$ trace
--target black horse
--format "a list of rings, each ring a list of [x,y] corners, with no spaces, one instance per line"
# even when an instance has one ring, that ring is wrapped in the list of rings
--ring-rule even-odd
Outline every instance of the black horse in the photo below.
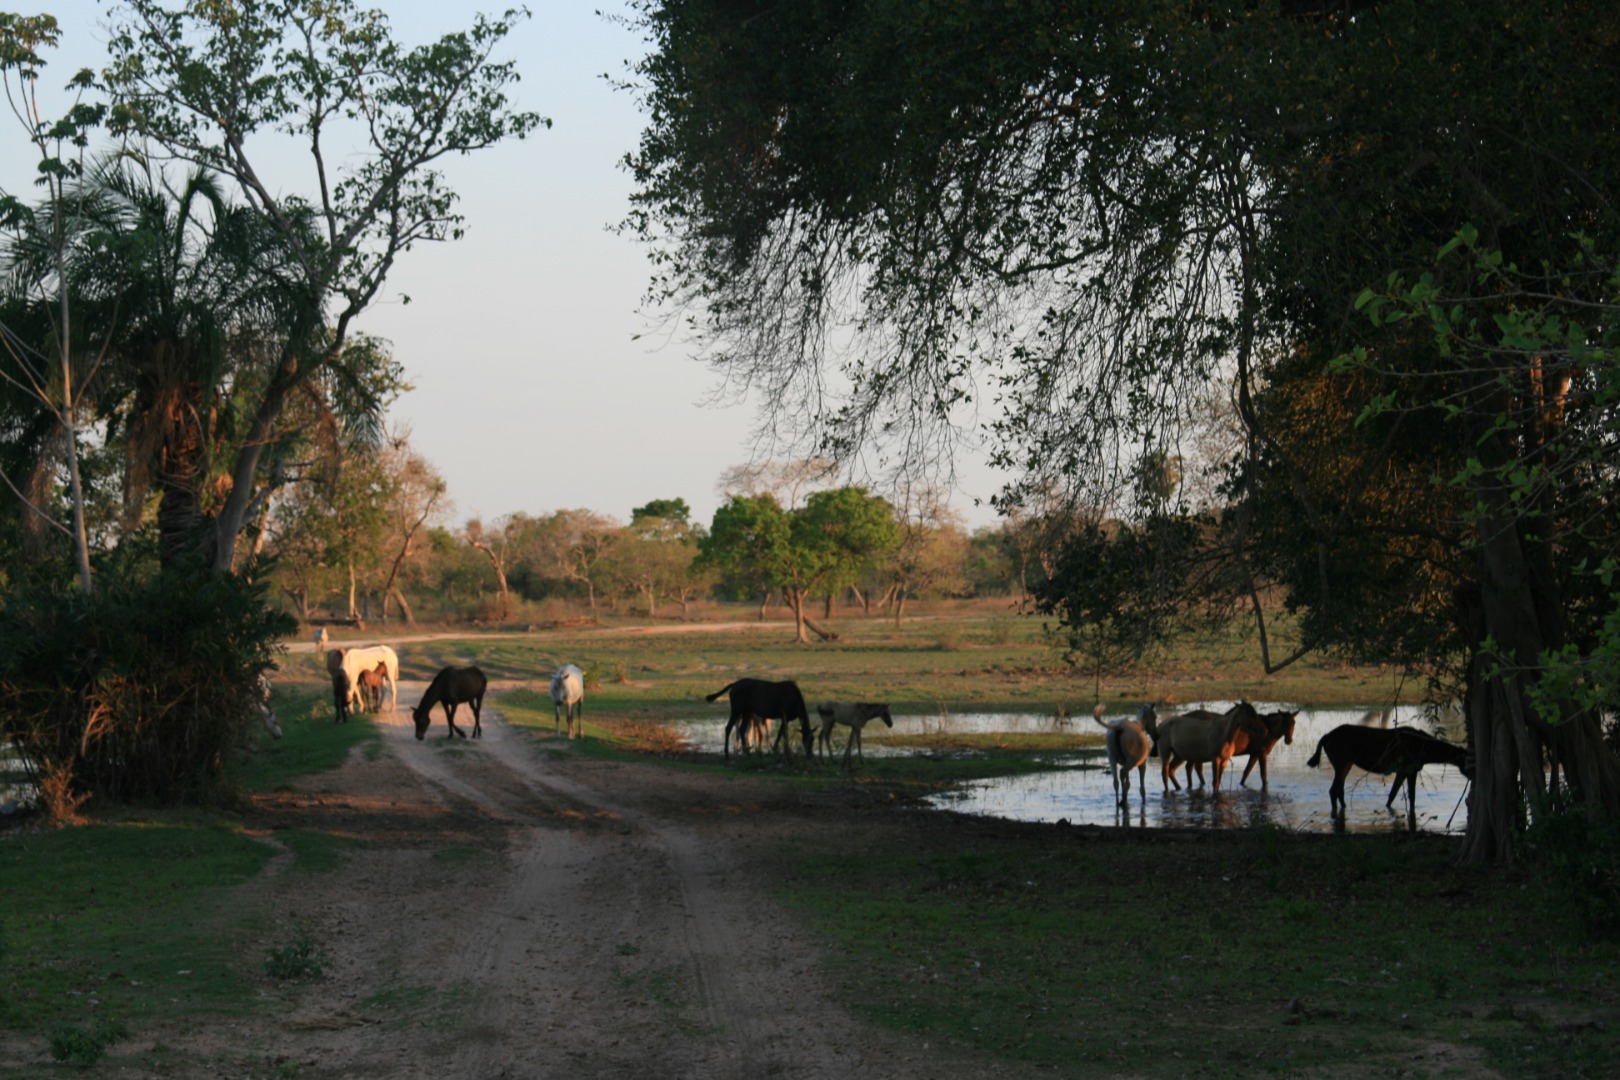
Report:
[[[705,698],[712,702],[730,693],[730,717],[725,728],[723,749],[725,758],[729,759],[729,743],[733,730],[755,718],[766,720],[777,719],[785,723],[798,719],[807,758],[813,755],[813,737],[805,701],[799,687],[792,680],[776,682],[743,677]],[[739,729],[740,746],[743,734]]]
[[[1342,819],[1345,815],[1344,780],[1351,765],[1381,775],[1395,774],[1395,781],[1386,800],[1386,808],[1390,808],[1403,783],[1407,789],[1408,817],[1415,818],[1415,779],[1422,766],[1433,764],[1454,765],[1471,779],[1472,769],[1467,762],[1466,749],[1412,728],[1379,729],[1356,724],[1343,724],[1321,737],[1315,752],[1307,763],[1309,767],[1317,767],[1325,750],[1335,773],[1329,792],[1332,815]]]
[[[351,685],[348,675],[340,666],[330,671],[332,683],[335,709],[335,723],[343,723],[348,721],[350,712],[349,704],[351,693]]]
[[[481,738],[481,705],[487,686],[487,678],[477,666],[461,667],[446,667],[435,676],[413,712],[417,740],[423,740],[431,723],[431,709],[436,703],[443,706],[450,731],[446,738],[467,737],[453,722],[457,706],[463,703],[470,704],[474,715],[472,737]]]

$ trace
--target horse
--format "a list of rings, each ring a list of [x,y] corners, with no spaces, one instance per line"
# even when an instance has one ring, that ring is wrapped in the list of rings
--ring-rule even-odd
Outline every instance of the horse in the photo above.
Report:
[[[256,708],[265,729],[273,739],[279,739],[284,735],[279,720],[270,703],[272,688],[267,675],[261,675],[258,684],[258,692],[256,698]]]
[[[724,757],[729,761],[729,743],[733,730],[754,718],[780,720],[784,731],[791,720],[798,719],[807,758],[813,755],[813,737],[803,696],[797,684],[790,680],[776,682],[744,677],[705,697],[711,703],[730,694],[730,715],[724,733]]]
[[[849,727],[851,731],[844,753],[844,764],[846,769],[850,768],[850,750],[860,751],[862,742],[862,729],[867,722],[880,718],[888,728],[894,727],[888,704],[864,702],[849,703],[836,701],[818,704],[817,709],[820,725],[817,742],[830,753],[832,728],[839,723]]]
[[[1183,762],[1194,764],[1212,762],[1212,789],[1218,791],[1222,774],[1237,750],[1237,742],[1243,738],[1263,737],[1264,728],[1255,709],[1249,703],[1240,701],[1224,714],[1195,709],[1143,727],[1155,739],[1155,748],[1161,759],[1161,771],[1165,792],[1169,791],[1172,783],[1178,791],[1181,787],[1174,775],[1175,768]]]
[[[351,700],[353,696],[353,688],[347,673],[340,664],[334,666],[329,661],[329,671],[332,683],[335,712],[335,723],[346,723],[349,718]],[[328,654],[329,660],[336,653]]]
[[[374,668],[360,673],[359,686],[359,694],[363,710],[371,712],[379,712],[383,686],[387,675],[386,664],[380,663]]]
[[[472,731],[472,738],[481,738],[481,704],[487,688],[487,678],[477,666],[443,668],[434,678],[413,711],[416,739],[422,742],[431,723],[431,707],[437,703],[443,706],[449,728],[447,739],[457,736],[468,737],[454,723],[455,710],[459,704],[470,704],[475,719]]]
[[[1139,777],[1139,787],[1145,800],[1145,766],[1153,744],[1148,732],[1148,725],[1156,725],[1156,712],[1151,704],[1143,704],[1134,719],[1103,720],[1104,707],[1099,703],[1094,710],[1094,720],[1106,729],[1105,741],[1109,771],[1112,778],[1118,805],[1128,806],[1129,774],[1131,768],[1137,768]]]
[[[1290,746],[1296,729],[1297,710],[1291,711],[1281,710],[1260,715],[1259,719],[1265,729],[1264,737],[1256,740],[1251,733],[1247,741],[1247,745],[1236,750],[1233,757],[1246,754],[1249,759],[1240,779],[1240,785],[1245,785],[1248,777],[1258,763],[1262,780],[1262,789],[1268,788],[1267,762],[1269,754],[1279,740]]]
[[[1432,764],[1455,765],[1471,780],[1473,772],[1467,761],[1466,749],[1413,728],[1372,728],[1357,724],[1342,724],[1321,737],[1313,755],[1307,762],[1308,767],[1317,768],[1325,751],[1335,773],[1330,789],[1330,815],[1342,820],[1345,816],[1344,779],[1351,766],[1382,775],[1394,773],[1396,778],[1386,801],[1386,809],[1390,809],[1403,783],[1407,790],[1408,817],[1415,819],[1415,779],[1422,767]]]
[[[1269,754],[1279,740],[1291,745],[1296,725],[1297,711],[1279,711],[1260,715],[1258,719],[1265,731],[1252,724],[1241,724],[1234,745],[1233,757],[1246,756],[1248,761],[1240,780],[1240,785],[1246,785],[1246,780],[1258,763],[1261,773],[1263,790],[1269,787],[1267,768]],[[1204,781],[1202,763],[1189,763],[1189,773],[1197,776],[1201,787]],[[1209,716],[1218,715],[1197,709],[1198,714]]]
[[[550,694],[554,704],[554,733],[560,731],[564,713],[567,720],[569,738],[583,738],[583,719],[584,678],[582,670],[573,664],[564,664],[550,679]]]
[[[327,665],[330,672],[340,666],[348,676],[351,697],[350,704],[354,706],[359,695],[360,675],[364,672],[374,669],[380,664],[385,666],[385,678],[391,689],[390,711],[397,711],[399,661],[396,652],[385,644],[355,648],[338,648],[327,652]]]

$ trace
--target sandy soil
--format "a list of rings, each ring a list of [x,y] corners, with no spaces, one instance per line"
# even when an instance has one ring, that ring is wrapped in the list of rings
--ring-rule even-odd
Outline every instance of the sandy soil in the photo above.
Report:
[[[248,817],[255,830],[314,829],[363,840],[337,870],[310,874],[281,859],[253,889],[285,936],[301,929],[326,948],[332,962],[326,977],[292,990],[267,986],[266,994],[290,999],[260,1023],[201,1023],[163,1036],[188,1059],[214,1062],[205,1075],[377,1078],[451,1077],[975,1077],[1004,1071],[993,1064],[876,1028],[833,1003],[818,943],[804,926],[778,914],[768,890],[772,853],[803,829],[877,826],[896,815],[859,794],[806,796],[769,783],[727,782],[650,765],[594,763],[555,750],[562,744],[512,730],[487,706],[483,738],[445,745],[442,715],[423,744],[414,740],[407,709],[422,687],[406,683],[398,714],[383,713],[384,753],[310,781],[303,791],[264,797]]]

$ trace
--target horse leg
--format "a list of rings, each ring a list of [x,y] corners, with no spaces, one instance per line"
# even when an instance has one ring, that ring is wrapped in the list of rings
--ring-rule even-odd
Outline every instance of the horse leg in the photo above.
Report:
[[[1395,775],[1395,779],[1388,796],[1386,800],[1386,809],[1392,810],[1394,801],[1407,777],[1402,773],[1397,771]]]
[[[466,738],[466,734],[457,727],[454,722],[454,717],[456,709],[456,704],[446,701],[443,703],[450,732],[447,736],[447,740],[457,736],[462,738]]]
[[[473,728],[473,738],[481,738],[481,697],[475,697],[469,703],[475,718]]]
[[[1335,774],[1330,789],[1330,816],[1342,818],[1345,814],[1344,781],[1348,768],[1348,763],[1342,768],[1335,763]]]

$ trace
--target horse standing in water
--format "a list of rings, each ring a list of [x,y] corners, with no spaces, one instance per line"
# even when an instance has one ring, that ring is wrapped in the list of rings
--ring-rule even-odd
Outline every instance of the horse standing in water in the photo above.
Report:
[[[470,704],[474,717],[472,738],[481,738],[481,704],[487,688],[487,678],[477,666],[461,667],[446,667],[435,676],[413,712],[416,740],[423,741],[431,722],[431,709],[436,703],[443,706],[449,728],[447,738],[468,737],[454,723],[455,710],[459,704]]]
[[[1152,748],[1152,742],[1146,727],[1155,723],[1157,714],[1151,704],[1143,704],[1135,717],[1130,719],[1103,720],[1104,705],[1098,704],[1094,713],[1095,720],[1106,729],[1105,742],[1109,769],[1114,785],[1118,805],[1127,807],[1130,784],[1129,773],[1132,768],[1137,768],[1141,798],[1146,799],[1145,772],[1146,762]]]
[[[1346,813],[1344,790],[1345,777],[1352,765],[1366,771],[1383,775],[1394,773],[1396,778],[1386,801],[1386,809],[1392,809],[1393,802],[1403,783],[1407,789],[1408,818],[1415,821],[1415,781],[1419,770],[1430,764],[1455,765],[1471,780],[1472,770],[1467,761],[1466,749],[1413,728],[1378,729],[1357,724],[1344,724],[1335,728],[1322,737],[1307,765],[1315,769],[1325,751],[1334,770],[1334,778],[1330,787],[1330,815],[1343,821]]]

